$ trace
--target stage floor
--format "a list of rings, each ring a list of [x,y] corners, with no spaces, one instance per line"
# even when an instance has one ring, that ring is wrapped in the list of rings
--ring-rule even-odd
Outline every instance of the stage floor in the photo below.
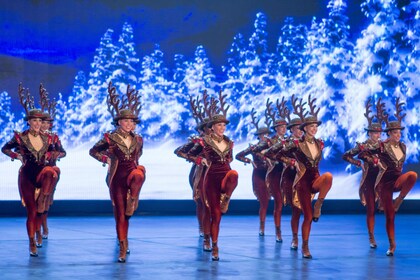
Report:
[[[310,241],[310,248],[313,260],[302,259],[299,246],[298,252],[289,249],[291,240],[290,215],[284,215],[282,219],[283,243],[276,243],[272,216],[267,217],[265,237],[258,237],[259,220],[257,216],[243,216],[226,214],[222,219],[219,241],[220,262],[211,262],[211,253],[202,251],[202,238],[198,237],[197,223],[194,216],[134,216],[130,222],[129,242],[131,251],[126,263],[117,263],[118,250],[113,217],[49,217],[50,236],[39,250],[39,257],[29,257],[25,221],[24,217],[1,218],[0,251],[2,255],[0,265],[0,279],[153,279],[157,280],[164,279],[420,279],[420,215],[396,214],[396,236],[397,248],[394,257],[387,257],[385,253],[388,247],[383,214],[378,214],[376,220],[376,237],[378,249],[370,249],[366,231],[364,215],[323,215],[318,223],[313,223]]]

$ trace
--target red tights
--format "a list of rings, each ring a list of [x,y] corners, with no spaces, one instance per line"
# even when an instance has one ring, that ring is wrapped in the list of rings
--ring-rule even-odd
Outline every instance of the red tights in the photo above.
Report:
[[[127,196],[129,189],[132,197],[138,199],[142,186],[145,180],[145,170],[143,166],[138,166],[136,170],[131,171],[127,179],[126,184],[122,185],[115,185],[111,187],[111,193],[112,199],[114,203],[114,216],[116,223],[116,228],[118,239],[122,241],[127,239],[129,223],[129,218],[131,217],[125,215],[127,204]]]
[[[218,241],[219,229],[221,218],[220,198],[222,193],[224,193],[230,197],[235,189],[237,185],[238,181],[238,173],[234,170],[230,170],[223,176],[207,176],[211,178],[206,178],[205,186],[206,194],[209,206],[210,216],[210,225],[211,229],[210,231],[213,244]]]
[[[313,210],[311,200],[311,195],[315,193],[319,193],[318,199],[324,199],[329,191],[332,185],[332,180],[333,178],[331,173],[327,172],[320,176],[314,181],[312,185],[305,184],[301,184],[301,187],[297,189],[299,199],[304,218],[302,225],[302,239],[306,242],[309,238],[309,237],[313,215]]]

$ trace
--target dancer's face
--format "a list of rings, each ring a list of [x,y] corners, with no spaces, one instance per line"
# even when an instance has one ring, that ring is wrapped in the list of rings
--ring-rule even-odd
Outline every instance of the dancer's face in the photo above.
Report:
[[[28,119],[28,123],[31,129],[37,132],[39,132],[41,128],[42,123],[42,119],[40,118],[33,118],[29,120]]]
[[[305,132],[307,136],[312,137],[314,137],[316,135],[318,128],[318,124],[314,123],[315,124],[310,124],[305,126],[304,129]]]
[[[134,127],[134,121],[131,119],[122,119],[118,121],[118,123],[120,127],[123,131],[127,133],[132,131]]]
[[[50,129],[51,128],[51,124],[53,124],[49,121],[45,120],[43,120],[41,126],[41,131],[46,131]]]
[[[395,142],[399,142],[401,138],[401,130],[397,129],[393,130],[392,130],[388,132],[389,137],[391,141]]]
[[[381,133],[382,132],[376,132],[370,131],[368,134],[371,140],[374,140],[372,141],[376,142],[380,139]]]
[[[291,129],[292,134],[295,138],[299,138],[303,135],[303,131],[298,127],[300,126],[295,125],[297,126],[293,126]]]
[[[221,123],[217,123],[212,125],[212,129],[215,134],[220,137],[223,136],[226,129],[226,124],[222,122]]]
[[[256,137],[261,140],[262,139],[264,139],[268,137],[268,133],[262,133],[264,134],[260,134]]]
[[[281,136],[284,136],[286,132],[287,127],[285,126],[287,125],[281,125],[276,127],[275,126],[276,133]]]

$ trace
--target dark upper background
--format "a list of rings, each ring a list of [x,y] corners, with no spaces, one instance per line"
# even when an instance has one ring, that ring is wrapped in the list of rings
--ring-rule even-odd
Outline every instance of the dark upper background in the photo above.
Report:
[[[226,61],[226,54],[236,34],[243,33],[246,39],[252,34],[256,13],[263,12],[267,17],[268,44],[271,51],[275,50],[279,34],[285,17],[293,17],[296,22],[309,26],[313,16],[320,18],[327,16],[327,1],[303,0],[228,0],[218,0],[174,1],[170,0],[136,1],[64,1],[8,1],[0,6],[0,91],[7,91],[12,97],[12,107],[20,106],[15,98],[19,81],[35,93],[41,81],[53,97],[60,92],[65,96],[70,94],[76,72],[83,70],[88,73],[96,49],[99,45],[100,39],[108,28],[113,28],[116,41],[125,21],[133,26],[137,54],[140,59],[152,51],[155,43],[160,44],[168,66],[172,66],[174,54],[180,53],[191,59],[198,44],[204,46],[216,73]],[[360,0],[349,0],[347,13],[353,38],[357,37],[363,27],[364,17],[360,10]]]

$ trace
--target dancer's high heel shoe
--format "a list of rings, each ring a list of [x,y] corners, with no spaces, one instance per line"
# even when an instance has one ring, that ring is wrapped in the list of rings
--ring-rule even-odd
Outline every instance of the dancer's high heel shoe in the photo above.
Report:
[[[34,237],[30,238],[29,239],[29,252],[31,257],[38,257],[37,249],[36,244]]]
[[[292,250],[297,250],[298,248],[298,238],[297,234],[293,234],[293,237],[290,248]]]
[[[283,241],[282,239],[280,227],[276,227],[276,242],[278,243],[282,243]]]
[[[389,248],[386,253],[387,256],[393,256],[396,248],[396,245],[394,239],[389,239],[389,244],[390,242]]]
[[[260,221],[259,232],[259,236],[264,236],[265,234],[265,223],[264,221]]]
[[[369,233],[369,238],[370,248],[375,249],[377,248],[377,245],[375,240],[374,235],[373,233]]]
[[[212,248],[210,244],[210,235],[208,234],[204,234],[203,245],[203,251],[207,252],[211,252],[212,250]]]
[[[119,242],[120,250],[119,248],[119,253],[118,262],[120,263],[124,263],[126,262],[127,246],[126,240],[120,240]]]
[[[218,247],[217,242],[213,242],[212,247],[212,261],[219,261]]]
[[[41,231],[36,231],[36,247],[38,248],[42,248],[43,239],[42,236]]]
[[[307,240],[302,242],[302,257],[308,259],[312,259],[312,255],[310,253],[308,245],[308,241]]]

